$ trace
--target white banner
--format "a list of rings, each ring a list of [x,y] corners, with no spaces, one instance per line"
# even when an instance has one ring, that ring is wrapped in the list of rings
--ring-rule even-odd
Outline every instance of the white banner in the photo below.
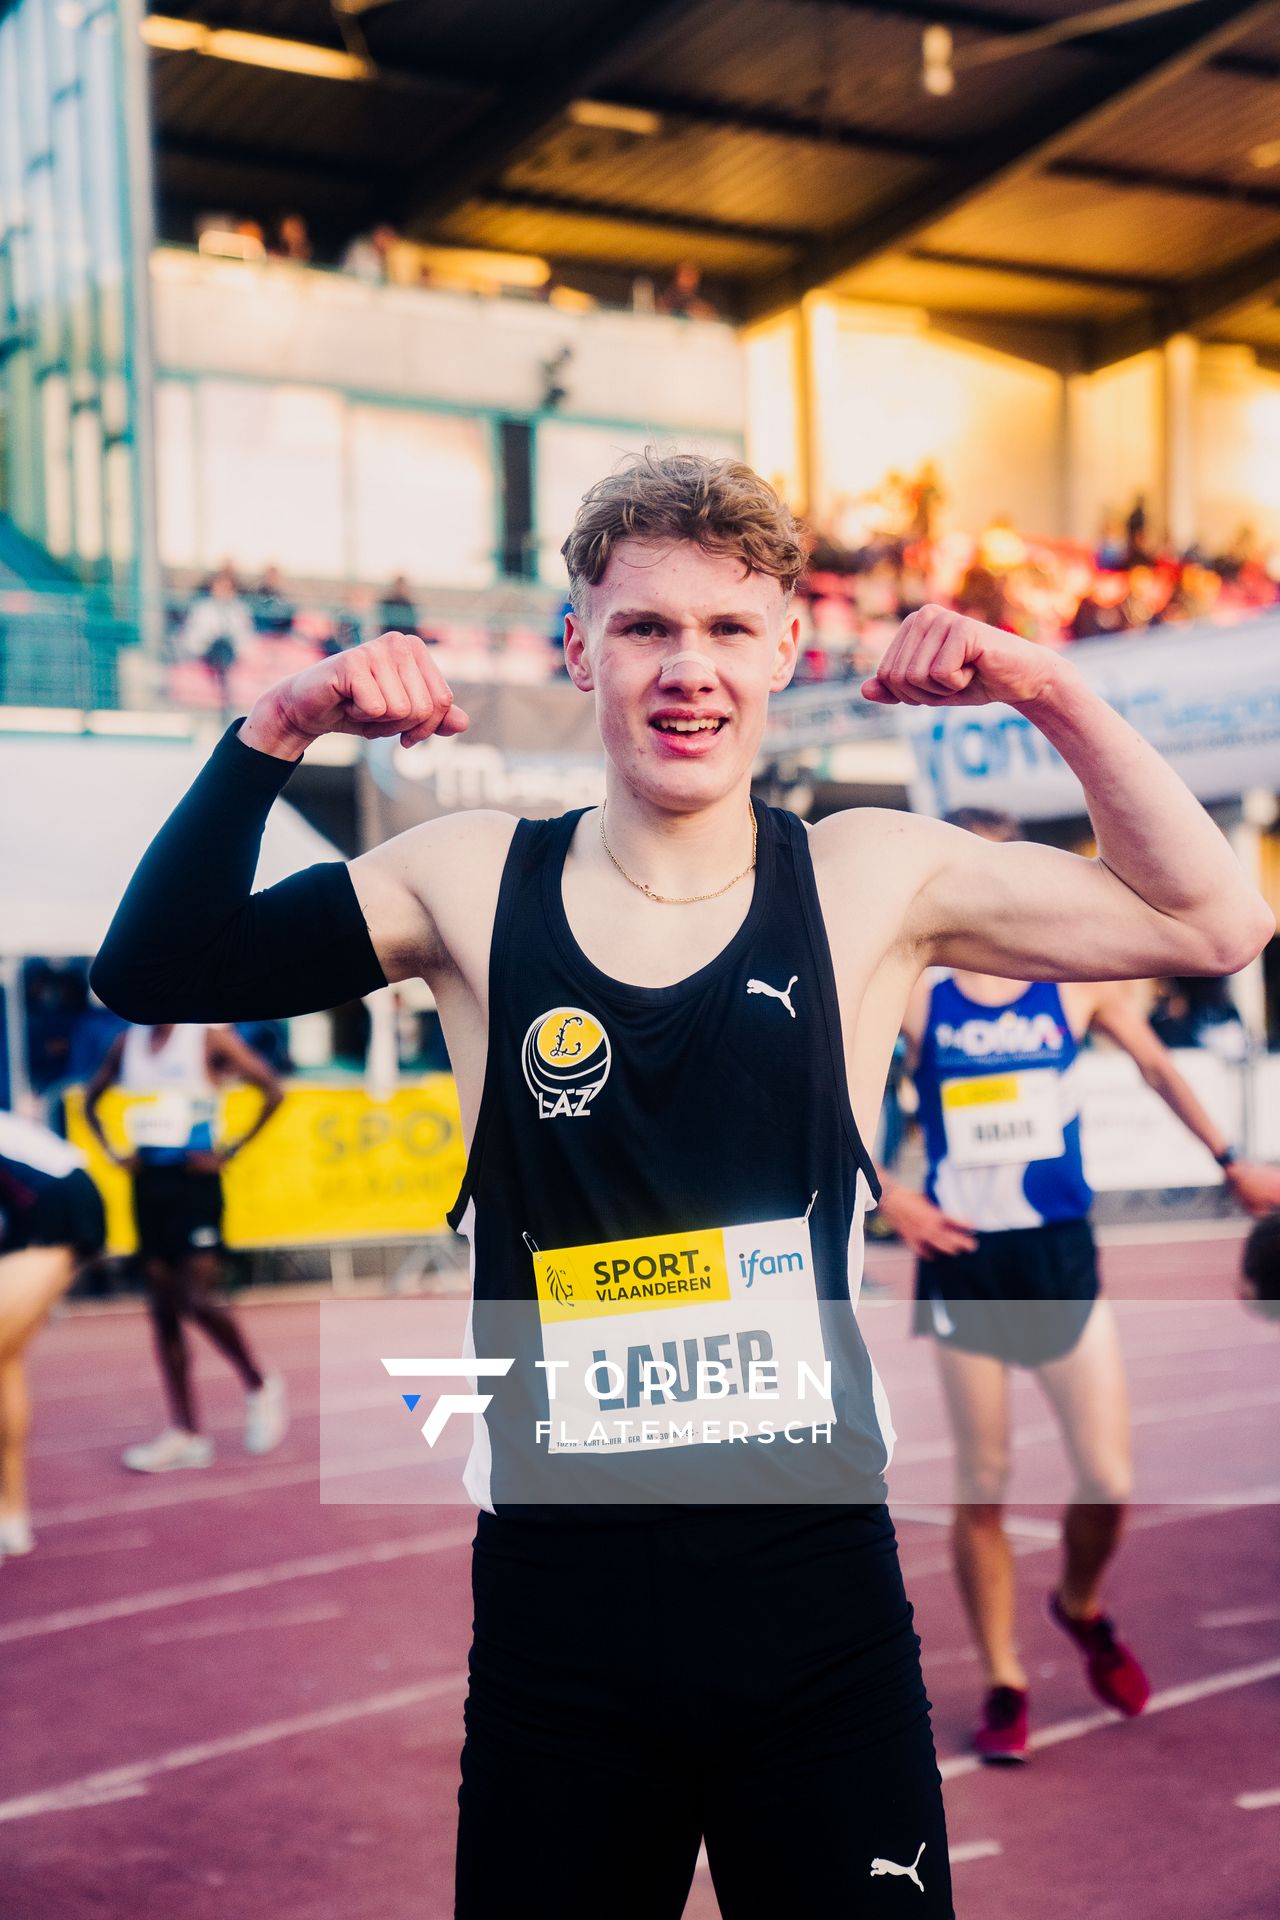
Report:
[[[1159,1191],[1221,1184],[1222,1173],[1210,1153],[1173,1114],[1165,1102],[1142,1079],[1134,1060],[1116,1050],[1090,1050],[1081,1056],[1075,1067],[1081,1099],[1081,1141],[1086,1179],[1096,1191]],[[1177,1049],[1174,1056],[1176,1066],[1230,1142],[1243,1144],[1243,1072],[1202,1049]]]
[[[1202,801],[1230,800],[1252,785],[1274,789],[1280,782],[1280,615],[1270,613],[1233,628],[1209,625],[1141,632],[1128,638],[1077,643],[1068,654],[1090,685],[1161,753]],[[1029,721],[1008,706],[900,709],[901,723],[914,749],[917,772],[910,794],[913,810],[939,816],[973,804],[1032,818],[1075,816],[1085,812],[1080,785],[1058,754]]]

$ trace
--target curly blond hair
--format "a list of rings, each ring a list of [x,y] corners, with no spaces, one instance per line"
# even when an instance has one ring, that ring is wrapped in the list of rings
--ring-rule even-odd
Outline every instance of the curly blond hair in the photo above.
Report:
[[[785,595],[791,592],[807,559],[801,527],[778,495],[748,464],[729,458],[715,460],[693,453],[663,453],[650,446],[591,487],[584,496],[571,531],[561,550],[569,575],[571,601],[576,613],[583,613],[585,590],[600,581],[618,544],[629,539],[666,539],[693,542],[709,553],[737,556],[746,570],[776,577]]]

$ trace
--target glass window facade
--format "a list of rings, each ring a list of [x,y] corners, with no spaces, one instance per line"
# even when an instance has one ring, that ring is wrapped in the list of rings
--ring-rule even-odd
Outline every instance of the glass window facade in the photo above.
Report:
[[[204,571],[228,562],[243,572],[274,564],[296,578],[381,583],[402,572],[417,586],[484,587],[498,577],[493,434],[486,418],[359,401],[328,387],[204,377],[160,377],[155,386],[160,559],[166,568]]]
[[[0,0],[0,508],[86,585],[107,588],[115,610],[126,615],[136,606],[139,529],[136,386],[132,358],[130,223],[124,92],[124,24],[119,0]]]

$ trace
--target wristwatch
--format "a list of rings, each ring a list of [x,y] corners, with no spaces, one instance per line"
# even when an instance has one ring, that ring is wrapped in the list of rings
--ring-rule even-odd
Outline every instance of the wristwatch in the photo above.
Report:
[[[1216,1162],[1224,1171],[1238,1162],[1238,1154],[1236,1149],[1229,1145],[1221,1152],[1213,1156]]]

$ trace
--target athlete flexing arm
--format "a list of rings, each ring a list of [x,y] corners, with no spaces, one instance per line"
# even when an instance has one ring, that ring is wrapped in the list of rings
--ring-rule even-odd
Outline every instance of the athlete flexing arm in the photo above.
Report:
[[[855,809],[831,816],[813,829],[812,851],[850,1027],[846,1035],[853,1107],[866,1123],[878,1110],[891,1048],[913,986],[926,966],[945,965],[1012,978],[1066,981],[1131,979],[1167,973],[1222,974],[1239,970],[1258,954],[1275,928],[1271,912],[1246,879],[1224,837],[1178,776],[1130,726],[1091,690],[1064,656],[939,607],[926,607],[906,621],[862,692],[878,704],[942,705],[1005,702],[1021,712],[1051,741],[1081,781],[1100,851],[1094,859],[1030,843],[995,844],[942,822],[887,810]]]
[[[901,930],[927,964],[942,964],[1026,979],[1133,979],[1170,971],[1224,975],[1249,964],[1275,929],[1271,915],[1207,813],[1161,756],[1094,692],[1064,656],[944,609],[926,606],[905,623],[862,693],[877,704],[964,705],[1004,702],[1026,716],[1059,752],[1081,782],[1099,848],[1094,860],[1025,842],[999,845],[939,822],[892,814],[885,817],[886,855],[907,865],[911,897]],[[835,832],[849,831],[847,815],[835,818]]]

